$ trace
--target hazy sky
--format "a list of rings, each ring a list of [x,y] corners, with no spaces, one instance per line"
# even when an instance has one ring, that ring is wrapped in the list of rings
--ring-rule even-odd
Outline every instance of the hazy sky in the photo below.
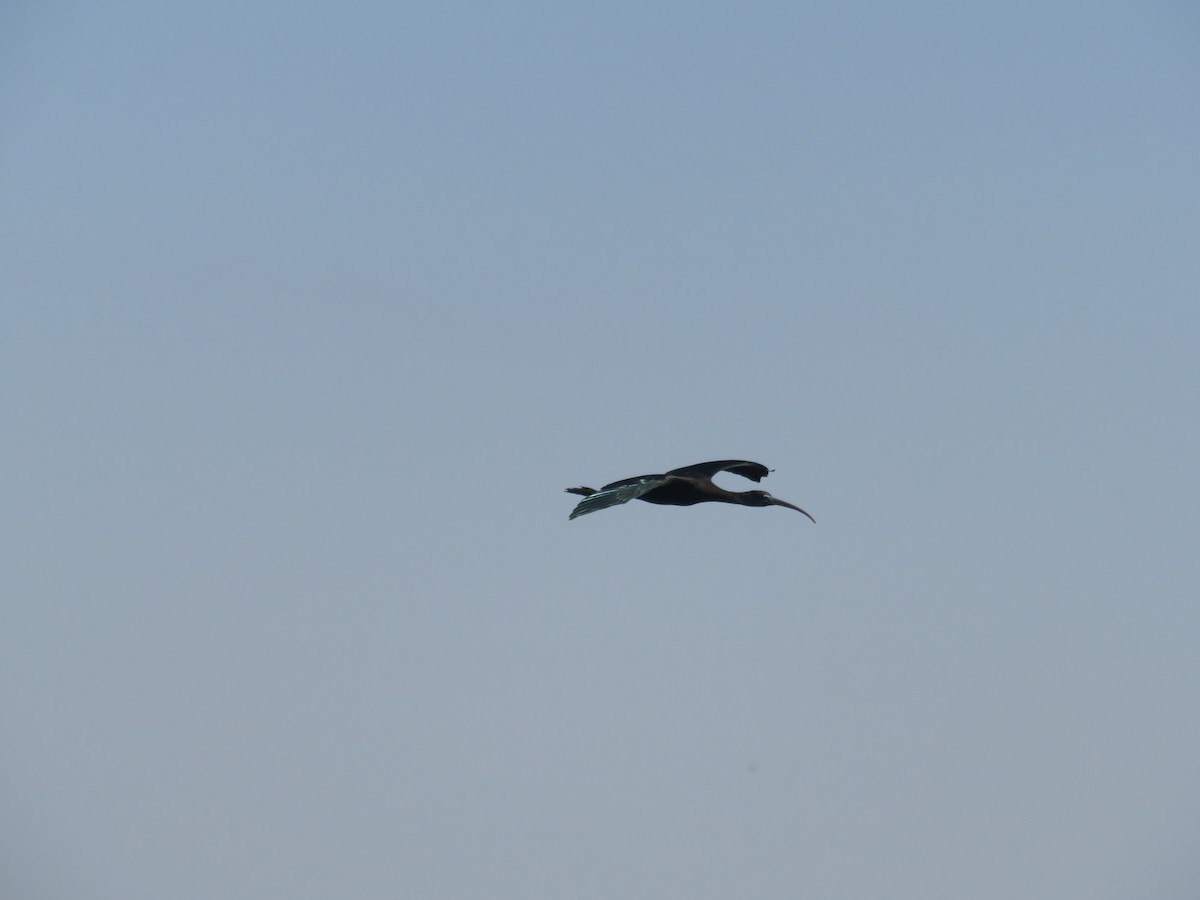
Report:
[[[0,371],[4,418],[0,656],[0,889],[6,900],[682,898],[1195,900],[1200,884],[1200,18],[1191,2],[825,3],[15,2],[0,11]],[[622,506],[569,522],[565,489],[719,458],[757,459],[776,470],[762,486],[814,513],[818,525],[784,508]]]

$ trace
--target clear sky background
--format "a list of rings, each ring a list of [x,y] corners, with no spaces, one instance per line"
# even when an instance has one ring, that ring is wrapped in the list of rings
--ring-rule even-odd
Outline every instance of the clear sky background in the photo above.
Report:
[[[0,358],[4,418],[0,658],[0,890],[11,900],[240,898],[913,898],[1187,898],[1200,893],[1200,16],[1189,2],[821,3],[73,2],[6,2],[0,15]],[[721,458],[757,459],[776,470],[762,487],[813,512],[818,525],[784,508],[622,506],[570,522],[571,487]]]

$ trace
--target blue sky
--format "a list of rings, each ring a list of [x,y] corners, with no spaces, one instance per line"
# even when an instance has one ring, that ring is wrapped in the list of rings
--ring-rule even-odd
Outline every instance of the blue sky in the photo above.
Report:
[[[1200,506],[1200,228],[1200,20],[1185,3],[799,4],[336,4],[11,3],[0,16],[0,371],[6,424],[0,776],[5,897],[472,897],[1193,898],[1200,879],[1200,664],[1196,509]],[[757,459],[776,470],[763,486],[816,516],[716,505],[679,509],[636,503],[569,522],[565,489],[720,458]]]

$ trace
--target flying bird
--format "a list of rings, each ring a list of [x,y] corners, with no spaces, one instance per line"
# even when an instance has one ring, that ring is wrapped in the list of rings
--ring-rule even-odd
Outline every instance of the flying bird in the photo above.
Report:
[[[713,482],[713,476],[726,470],[759,483],[771,471],[759,463],[736,460],[725,460],[701,463],[671,470],[664,474],[646,475],[621,480],[605,485],[599,490],[587,487],[566,488],[566,492],[584,496],[571,513],[570,519],[635,499],[662,505],[689,506],[704,502],[714,501],[755,507],[782,506],[802,513],[815,523],[811,515],[799,507],[776,498],[762,489],[739,492],[725,490]]]

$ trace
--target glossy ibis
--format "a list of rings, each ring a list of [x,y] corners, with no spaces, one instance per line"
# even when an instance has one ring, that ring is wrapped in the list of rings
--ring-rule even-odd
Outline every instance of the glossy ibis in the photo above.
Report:
[[[771,471],[759,463],[735,460],[724,460],[701,463],[671,470],[664,474],[638,476],[610,483],[598,490],[586,487],[567,488],[566,492],[584,496],[570,515],[570,519],[608,507],[625,503],[635,498],[656,504],[686,506],[712,501],[759,507],[775,505],[786,507],[802,513],[815,523],[811,515],[799,507],[775,498],[763,490],[736,492],[723,489],[713,482],[713,476],[722,471],[736,473],[758,483]]]

